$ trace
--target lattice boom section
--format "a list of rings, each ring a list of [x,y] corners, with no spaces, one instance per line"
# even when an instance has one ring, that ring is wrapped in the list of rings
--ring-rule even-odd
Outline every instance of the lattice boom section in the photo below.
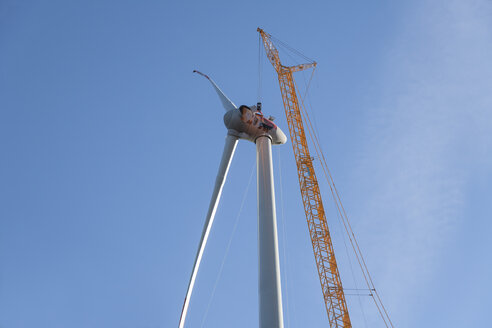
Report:
[[[322,289],[330,327],[351,327],[351,324],[336,261],[331,239],[328,228],[319,188],[305,134],[291,70],[287,66],[278,71],[278,76],[295,157],[297,165],[300,187],[308,225]]]

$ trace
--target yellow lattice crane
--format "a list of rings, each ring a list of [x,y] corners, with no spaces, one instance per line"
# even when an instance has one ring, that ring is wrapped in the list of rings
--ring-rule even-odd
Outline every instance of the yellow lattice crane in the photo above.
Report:
[[[330,327],[351,327],[351,323],[330,235],[327,223],[319,186],[314,169],[312,158],[310,154],[303,124],[299,103],[294,82],[293,73],[316,66],[315,62],[293,66],[285,66],[281,63],[278,51],[273,43],[269,34],[258,28],[268,58],[277,72],[291,139],[297,167],[300,188],[317,267]]]

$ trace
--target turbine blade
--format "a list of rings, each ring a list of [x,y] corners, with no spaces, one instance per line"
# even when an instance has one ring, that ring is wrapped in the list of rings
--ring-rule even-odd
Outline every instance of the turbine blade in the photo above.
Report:
[[[179,324],[179,328],[183,328],[192,292],[199,267],[203,254],[215,216],[222,190],[234,153],[237,144],[238,138],[234,136],[227,135],[223,153],[210,203],[207,215],[203,229],[194,264],[188,287],[183,306]]]
[[[219,97],[225,110],[228,111],[233,109],[237,109],[236,105],[227,97],[217,85],[209,76],[202,73],[196,70],[193,71],[193,72],[203,76],[209,80],[213,86]]]

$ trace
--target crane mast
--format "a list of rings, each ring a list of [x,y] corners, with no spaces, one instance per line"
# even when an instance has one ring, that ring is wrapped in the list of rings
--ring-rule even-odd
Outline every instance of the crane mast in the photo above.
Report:
[[[285,66],[281,64],[278,52],[269,35],[258,27],[267,56],[277,73],[284,106],[296,162],[301,193],[312,244],[326,309],[328,316],[330,327],[351,327],[351,325],[344,293],[338,269],[332,242],[327,223],[319,186],[313,166],[313,161],[309,151],[294,82],[293,73],[316,66],[316,62],[294,66]]]

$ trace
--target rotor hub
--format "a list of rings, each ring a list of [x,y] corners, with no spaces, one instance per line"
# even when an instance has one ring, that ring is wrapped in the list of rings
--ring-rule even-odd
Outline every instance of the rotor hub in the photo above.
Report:
[[[255,110],[257,106],[252,106],[254,109],[244,105],[243,105],[236,109],[227,111],[224,117],[224,123],[230,134],[238,137],[238,138],[256,142],[256,139],[262,136],[269,137],[274,145],[282,144],[286,143],[287,139],[286,135],[283,132],[275,123],[263,116],[262,111]]]

